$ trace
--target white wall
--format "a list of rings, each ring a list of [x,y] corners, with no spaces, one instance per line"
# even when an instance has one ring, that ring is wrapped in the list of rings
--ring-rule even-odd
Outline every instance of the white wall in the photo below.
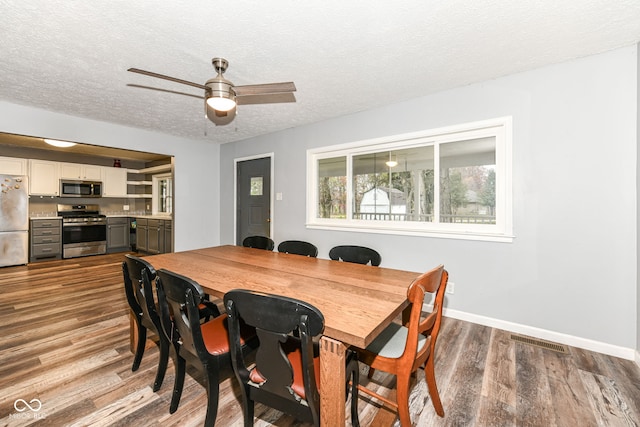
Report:
[[[216,169],[219,162],[219,144],[193,140],[97,121],[61,114],[0,101],[0,132],[4,132],[41,137],[47,137],[104,146],[152,152],[175,156],[175,190],[176,194],[174,218],[175,251],[211,246],[219,244],[219,177]]]
[[[221,243],[233,243],[233,158],[275,152],[275,191],[283,193],[283,201],[276,201],[273,215],[275,243],[290,238],[308,240],[318,245],[321,258],[326,256],[332,245],[350,243],[373,247],[382,253],[383,266],[422,271],[443,262],[456,286],[454,295],[447,295],[446,307],[451,314],[526,331],[612,354],[632,355],[639,337],[637,322],[637,201],[636,178],[637,154],[637,47],[635,46],[452,90],[385,107],[240,142],[221,146],[221,181],[226,183],[221,189]],[[513,117],[513,143],[514,243],[499,243],[313,230],[305,229],[306,149],[493,118],[508,115]]]

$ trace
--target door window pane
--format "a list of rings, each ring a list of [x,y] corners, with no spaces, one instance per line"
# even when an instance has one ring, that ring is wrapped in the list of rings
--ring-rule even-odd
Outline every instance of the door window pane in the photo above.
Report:
[[[261,176],[257,177],[251,177],[250,182],[250,195],[253,196],[262,196],[263,194],[263,178],[264,177]]]

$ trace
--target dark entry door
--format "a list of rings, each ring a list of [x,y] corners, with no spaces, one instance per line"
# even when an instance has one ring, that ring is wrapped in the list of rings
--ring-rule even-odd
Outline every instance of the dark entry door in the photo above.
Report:
[[[270,212],[271,196],[270,191],[271,157],[262,158],[237,162],[237,218],[236,243],[241,244],[244,238],[251,235],[257,235],[270,237]]]

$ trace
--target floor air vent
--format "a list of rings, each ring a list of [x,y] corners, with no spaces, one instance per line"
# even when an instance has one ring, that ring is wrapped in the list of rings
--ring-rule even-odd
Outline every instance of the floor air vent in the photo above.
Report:
[[[518,335],[511,334],[511,340],[517,341],[526,344],[558,352],[558,353],[567,354],[567,350],[565,346],[560,344],[540,340]]]

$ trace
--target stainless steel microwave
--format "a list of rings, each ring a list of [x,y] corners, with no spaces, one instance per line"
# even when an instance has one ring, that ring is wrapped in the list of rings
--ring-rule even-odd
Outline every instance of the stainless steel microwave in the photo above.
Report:
[[[93,198],[102,196],[102,182],[98,181],[90,181],[68,180],[60,180],[60,197],[80,197]]]

